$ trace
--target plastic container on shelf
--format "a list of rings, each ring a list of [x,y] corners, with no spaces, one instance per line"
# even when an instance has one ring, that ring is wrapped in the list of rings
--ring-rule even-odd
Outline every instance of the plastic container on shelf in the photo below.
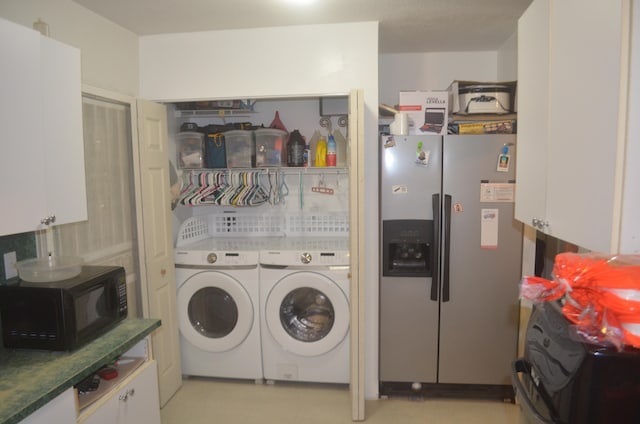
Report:
[[[306,148],[306,143],[299,130],[295,129],[290,135],[287,145],[287,166],[292,167],[304,167],[304,152]]]
[[[185,132],[179,132],[176,136],[177,152],[177,157],[178,167],[182,169],[195,169],[205,167],[204,158],[204,134],[200,132],[190,131]]]
[[[226,156],[225,139],[224,133],[207,133],[205,137],[205,167],[214,169],[217,168],[226,168],[227,166]]]
[[[224,133],[225,141],[227,168],[251,168],[256,166],[256,153],[254,136],[254,132],[249,130],[232,130]]]
[[[261,128],[254,131],[255,136],[256,162],[256,167],[278,167],[283,165],[283,150],[285,147],[287,139],[287,132],[279,129],[271,128]]]

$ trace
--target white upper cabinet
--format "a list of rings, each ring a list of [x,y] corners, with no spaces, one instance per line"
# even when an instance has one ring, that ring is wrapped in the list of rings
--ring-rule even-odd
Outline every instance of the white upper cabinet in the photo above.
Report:
[[[0,18],[0,67],[3,76],[0,80],[0,142],[2,152],[0,156],[0,197],[4,200],[3,219],[0,223],[0,235],[34,231],[42,227],[41,220],[55,215],[55,225],[85,220],[87,216],[82,125],[82,112],[80,58],[79,50],[42,36],[38,32]]]
[[[531,226],[533,221],[546,216],[546,206],[548,123],[548,110],[549,98],[548,94],[549,42],[549,0],[535,0],[519,20],[518,27],[518,138],[517,160],[517,190],[515,208],[515,218]]]
[[[47,37],[41,37],[41,53],[43,117],[43,150],[45,154],[47,214],[56,216],[55,225],[87,220],[87,208],[82,113],[81,70],[80,51]]]
[[[35,140],[39,137],[43,137],[41,115],[42,108],[40,68],[40,33],[4,20],[0,20],[0,75],[0,132],[0,196],[3,200],[3,218],[0,222],[0,235],[23,232],[33,229],[45,215],[46,205],[42,187],[45,181],[44,154],[41,147],[42,143]]]
[[[632,141],[627,134],[627,105],[629,81],[630,7],[628,0],[535,0],[518,22],[518,152],[516,218],[548,234],[591,250],[614,253],[637,253],[640,241],[622,243],[623,206],[638,210],[639,206],[624,196],[625,170],[625,150]]]

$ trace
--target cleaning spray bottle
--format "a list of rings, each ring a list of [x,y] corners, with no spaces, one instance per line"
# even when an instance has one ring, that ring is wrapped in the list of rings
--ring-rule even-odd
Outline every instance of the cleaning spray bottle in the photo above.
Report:
[[[331,167],[335,167],[337,162],[337,152],[336,147],[337,149],[336,142],[334,136],[330,134],[328,140],[327,145],[326,162],[326,166]]]

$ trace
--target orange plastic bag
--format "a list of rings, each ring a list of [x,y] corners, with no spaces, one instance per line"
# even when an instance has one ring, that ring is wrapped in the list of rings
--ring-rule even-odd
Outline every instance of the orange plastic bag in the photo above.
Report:
[[[553,271],[553,280],[536,277],[524,277],[521,283],[521,297],[536,302],[551,301],[561,299],[563,303],[563,313],[576,327],[577,332],[592,343],[610,343],[620,348],[624,345],[640,348],[640,256],[613,256],[609,257],[593,254],[562,253],[556,256]]]

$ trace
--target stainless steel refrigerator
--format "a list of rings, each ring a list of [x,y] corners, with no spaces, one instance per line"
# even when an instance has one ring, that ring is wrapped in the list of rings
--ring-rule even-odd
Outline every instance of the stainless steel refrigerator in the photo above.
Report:
[[[516,358],[519,314],[518,286],[521,274],[522,225],[514,220],[516,139],[514,135],[381,136],[380,214],[381,218],[380,331],[380,395],[406,390],[474,391],[513,398],[510,382],[510,364]]]

